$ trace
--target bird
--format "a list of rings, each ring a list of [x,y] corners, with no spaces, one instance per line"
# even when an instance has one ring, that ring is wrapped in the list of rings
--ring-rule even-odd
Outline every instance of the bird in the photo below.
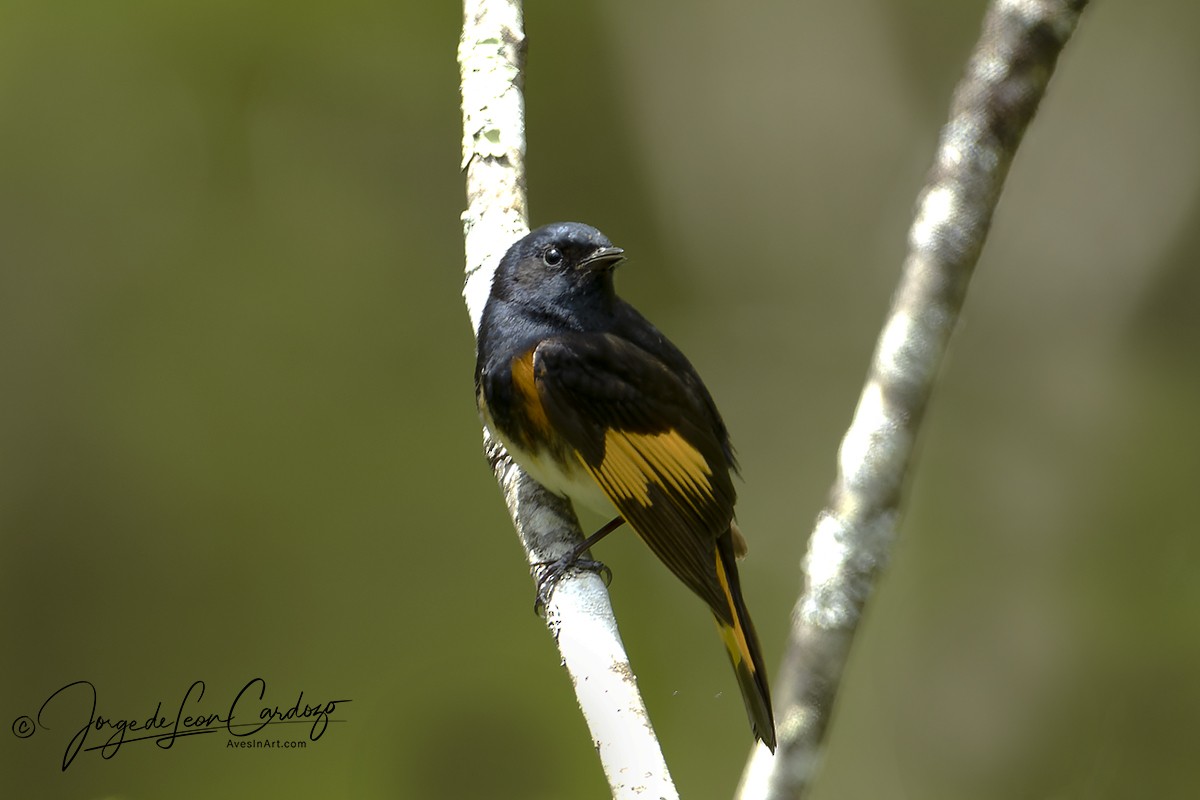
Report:
[[[497,266],[478,330],[475,375],[476,400],[484,424],[498,438],[514,461],[546,490],[614,519],[567,557],[570,562],[623,521],[628,524],[668,569],[707,604],[713,615],[736,676],[754,737],[775,752],[776,734],[763,653],[742,593],[736,560],[746,553],[746,543],[734,519],[736,460],[726,426],[711,395],[692,364],[670,340],[614,291],[614,269],[625,260],[625,252],[594,227],[578,222],[558,222],[535,229],[511,245]]]

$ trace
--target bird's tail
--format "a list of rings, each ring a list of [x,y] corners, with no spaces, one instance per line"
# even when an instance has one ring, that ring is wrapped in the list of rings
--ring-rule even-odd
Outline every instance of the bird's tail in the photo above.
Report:
[[[774,753],[776,745],[776,736],[770,697],[762,651],[742,595],[735,559],[734,539],[730,532],[717,539],[716,556],[716,572],[722,590],[728,603],[728,614],[714,613],[719,631],[732,663],[754,735]]]

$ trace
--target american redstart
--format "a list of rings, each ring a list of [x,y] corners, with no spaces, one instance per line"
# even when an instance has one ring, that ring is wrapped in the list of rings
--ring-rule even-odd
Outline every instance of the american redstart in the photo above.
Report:
[[[745,543],[734,521],[735,492],[730,472],[738,470],[727,430],[711,396],[690,362],[662,333],[614,292],[613,270],[625,254],[598,230],[580,223],[563,222],[536,229],[512,245],[499,264],[480,324],[475,377],[477,400],[483,419],[519,466],[550,491],[616,519],[588,541],[589,546],[624,520],[682,582],[709,604],[734,668],[754,735],[774,752],[776,736],[762,651],[741,592],[736,559],[745,553]]]

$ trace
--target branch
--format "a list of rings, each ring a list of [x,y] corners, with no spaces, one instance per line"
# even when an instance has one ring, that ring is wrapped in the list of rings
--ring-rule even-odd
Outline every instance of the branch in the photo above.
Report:
[[[464,0],[464,29],[459,47],[464,132],[462,165],[466,172],[468,207],[463,216],[467,268],[464,296],[476,335],[496,266],[509,246],[528,231],[524,177],[524,113],[521,87],[524,45],[520,0]],[[596,746],[614,798],[678,798],[619,636],[605,584],[594,572],[569,572],[558,584],[547,606],[547,625],[554,636]],[[549,493],[519,469],[485,427],[484,447],[532,569],[560,558],[584,540],[570,504]]]
[[[755,750],[739,787],[739,798],[796,798],[807,792],[819,765],[819,751],[850,647],[866,602],[890,554],[895,537],[902,489],[911,460],[914,441],[1015,151],[1042,98],[1060,52],[1073,31],[1087,0],[993,0],[986,14],[983,31],[952,100],[949,120],[942,131],[933,167],[920,194],[902,275],[876,348],[856,412],[839,448],[837,477],[826,508],[819,513],[804,562],[805,589],[793,612],[785,663],[776,682],[779,747],[774,758],[761,746]]]

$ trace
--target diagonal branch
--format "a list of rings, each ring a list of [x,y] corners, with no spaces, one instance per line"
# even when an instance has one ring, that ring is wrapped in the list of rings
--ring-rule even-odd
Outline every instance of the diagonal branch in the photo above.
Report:
[[[952,100],[949,120],[942,131],[933,167],[922,190],[909,236],[909,251],[854,417],[839,449],[837,477],[826,507],[818,516],[805,559],[806,587],[793,613],[785,663],[776,683],[779,748],[774,757],[762,746],[755,750],[739,788],[739,797],[783,799],[803,796],[813,781],[836,692],[864,606],[890,554],[895,537],[901,496],[918,430],[1006,176],[1019,143],[1042,98],[1060,52],[1073,31],[1087,0],[993,0],[986,14],[983,31]]]
[[[468,207],[463,216],[467,271],[464,296],[476,334],[496,267],[508,246],[528,231],[524,169],[524,111],[521,87],[524,49],[522,14],[519,0],[464,0],[464,29],[459,47],[464,128],[463,167],[466,172]],[[547,624],[556,640],[596,746],[614,798],[678,798],[645,709],[619,635],[605,585],[594,572],[570,572],[558,584],[547,606]],[[573,511],[567,502],[549,493],[522,472],[485,427],[484,447],[532,569],[563,556],[583,540]]]

